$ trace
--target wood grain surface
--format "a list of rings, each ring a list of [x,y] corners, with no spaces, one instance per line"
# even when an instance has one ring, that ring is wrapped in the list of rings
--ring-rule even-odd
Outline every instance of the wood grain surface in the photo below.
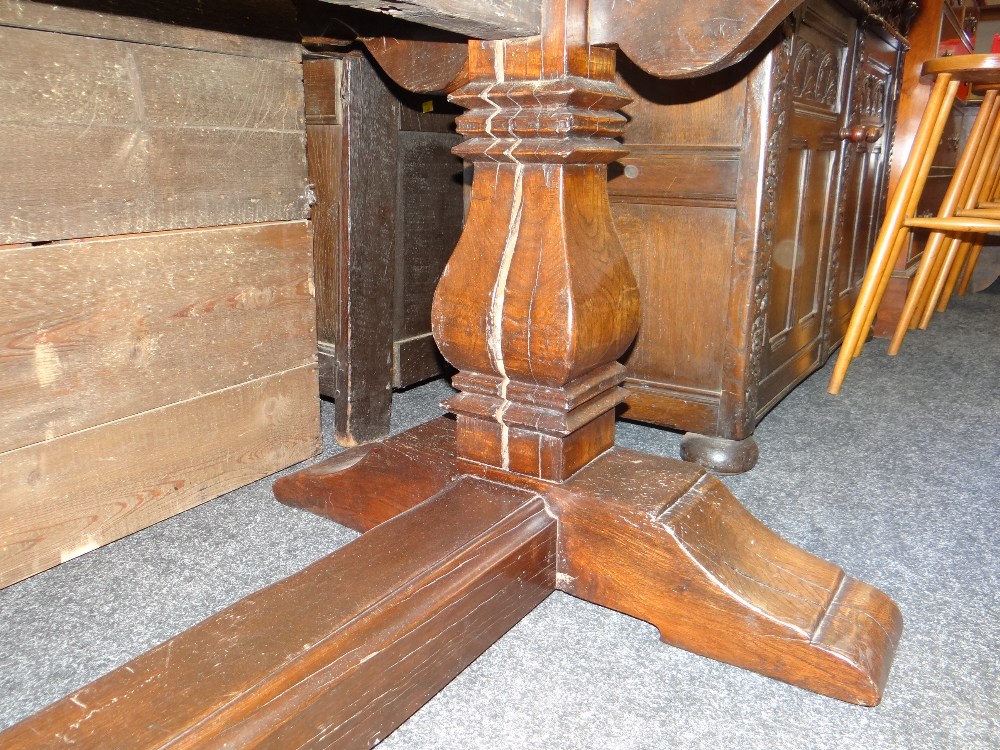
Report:
[[[1,453],[313,362],[315,337],[308,223],[285,223],[156,233],[0,251],[0,409],[4,414]]]
[[[315,365],[310,364],[277,374],[0,455],[0,586],[5,586],[316,454],[320,447]]]
[[[880,701],[903,623],[897,608],[884,593],[845,574],[840,568],[789,543],[755,519],[720,481],[689,463],[613,447],[564,482],[553,482],[457,458],[456,431],[452,420],[440,418],[374,446],[354,449],[281,479],[275,488],[280,499],[359,529],[369,529],[407,511],[466,472],[508,486],[517,486],[544,496],[547,511],[558,520],[558,588],[581,598],[654,623],[667,643],[848,702],[874,706]]]
[[[45,241],[180,228],[306,218],[308,210],[300,65],[295,61],[264,60],[0,26],[0,138],[0,171],[7,176],[0,186],[0,242]]]
[[[450,31],[478,39],[501,39],[536,35],[540,31],[540,3],[533,0],[478,0],[471,2],[464,0],[325,0],[331,3],[380,12],[412,22]]]
[[[295,32],[295,9],[292,0],[217,0],[207,3],[196,0],[68,0],[55,4],[25,0],[0,0],[0,26],[10,26],[99,38],[294,62],[300,59],[300,50]]]
[[[316,288],[316,309],[320,392],[332,398],[336,392],[336,359],[340,320],[340,256],[342,209],[342,180],[343,114],[341,84],[343,69],[342,57],[328,59],[308,60],[303,63],[305,102],[308,173],[316,201],[312,209],[314,275]]]
[[[397,229],[397,172],[399,105],[366,58],[354,53],[343,59],[343,116],[341,153],[339,245],[338,264],[339,285],[335,385],[335,428],[337,441],[346,446],[377,440],[386,434],[391,404],[392,319],[394,288],[393,264]]]
[[[299,573],[250,596],[1,734],[0,743],[4,748],[115,747],[365,748],[374,746],[555,589],[555,523],[534,493],[467,478],[451,485],[419,507],[396,517]]]

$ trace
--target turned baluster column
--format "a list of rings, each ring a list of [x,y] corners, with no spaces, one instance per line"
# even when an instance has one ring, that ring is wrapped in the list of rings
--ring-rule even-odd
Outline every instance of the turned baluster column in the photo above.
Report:
[[[450,97],[469,111],[457,121],[465,140],[455,152],[474,163],[472,197],[465,230],[445,270],[435,296],[432,317],[435,338],[444,356],[461,371],[452,382],[461,392],[445,404],[458,417],[457,440],[459,457],[487,466],[552,481],[562,481],[614,444],[614,408],[622,399],[623,368],[616,361],[635,337],[639,318],[638,289],[614,228],[606,191],[607,165],[626,152],[615,137],[621,134],[626,119],[616,111],[629,100],[614,81],[614,50],[588,46],[586,32],[587,0],[552,0],[543,6],[542,36],[528,39],[470,43],[470,82]]]

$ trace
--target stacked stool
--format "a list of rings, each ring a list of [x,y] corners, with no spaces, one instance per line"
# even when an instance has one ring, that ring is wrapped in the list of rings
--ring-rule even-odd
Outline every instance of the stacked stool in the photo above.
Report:
[[[891,272],[911,230],[919,228],[931,231],[888,351],[891,356],[897,354],[908,329],[918,324],[926,329],[935,310],[943,311],[956,287],[964,294],[986,234],[1000,232],[1000,54],[955,56],[932,59],[923,65],[922,75],[935,81],[910,154],[888,208],[827,390],[838,394],[851,362],[861,351],[891,276]],[[982,105],[937,215],[925,218],[914,216],[958,91],[963,82],[985,90]]]

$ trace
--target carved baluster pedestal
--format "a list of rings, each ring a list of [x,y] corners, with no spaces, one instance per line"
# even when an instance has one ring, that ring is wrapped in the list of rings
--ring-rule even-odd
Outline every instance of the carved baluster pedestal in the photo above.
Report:
[[[550,0],[542,4],[541,35],[524,39],[470,43],[468,83],[453,96],[464,107],[462,155],[476,164],[468,223],[437,291],[432,322],[441,351],[460,371],[453,382],[460,392],[446,403],[457,419],[440,418],[378,444],[353,449],[274,483],[278,498],[368,532],[316,564],[231,606],[0,735],[4,748],[72,744],[76,747],[370,747],[389,733],[556,588],[653,623],[671,644],[852,703],[878,703],[901,630],[900,613],[884,594],[786,542],[753,518],[718,480],[691,464],[614,447],[614,416],[623,369],[615,362],[633,339],[639,321],[637,288],[614,231],[606,193],[606,165],[620,155],[623,93],[614,83],[614,52],[588,43],[588,28],[614,34],[606,1],[588,25],[588,0]],[[732,56],[791,2],[756,2],[736,32],[692,62],[704,68]],[[674,4],[677,17],[688,19],[689,4]]]
[[[656,624],[666,642],[849,702],[878,703],[901,629],[900,613],[884,594],[781,539],[749,514],[718,480],[691,464],[614,448],[614,416],[622,370],[616,361],[635,335],[638,317],[637,289],[615,233],[606,195],[606,166],[623,151],[614,138],[624,125],[616,110],[626,101],[613,80],[613,51],[587,45],[582,1],[561,0],[544,11],[541,38],[470,44],[470,82],[451,97],[469,111],[458,122],[466,139],[458,151],[476,166],[466,229],[437,290],[433,313],[434,334],[445,357],[460,370],[452,382],[460,392],[444,404],[458,419],[441,419],[379,445],[351,453],[279,481],[275,488],[279,498],[364,530],[419,503],[428,492],[469,475],[536,492],[558,523],[557,588]]]

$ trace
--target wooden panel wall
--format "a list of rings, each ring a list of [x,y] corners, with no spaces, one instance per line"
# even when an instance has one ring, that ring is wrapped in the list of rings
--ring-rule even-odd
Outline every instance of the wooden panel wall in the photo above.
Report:
[[[670,423],[702,434],[717,434],[722,403],[733,384],[734,351],[740,349],[740,331],[731,311],[732,300],[744,301],[751,275],[740,270],[737,255],[753,235],[741,222],[742,206],[753,199],[737,190],[746,170],[754,130],[748,80],[762,56],[757,53],[750,59],[721,72],[691,80],[666,81],[653,78],[625,60],[620,65],[619,81],[634,97],[624,110],[631,120],[625,142],[631,153],[610,169],[609,193],[617,229],[638,281],[643,305],[639,335],[623,360],[628,369],[626,418],[663,423],[669,411]]]
[[[55,240],[191,227],[301,218],[308,208],[297,164],[305,165],[300,65],[291,62],[253,59],[0,26],[0,140],[0,174],[0,243]]]
[[[225,11],[191,0],[168,3],[133,0],[92,0],[90,6],[132,14],[120,17],[78,7],[0,0],[0,271],[0,586],[4,586],[315,454],[320,446],[315,355],[315,323],[300,51],[296,43],[251,37],[221,26]],[[272,29],[293,28],[290,4],[248,2],[241,22],[270,17]]]

